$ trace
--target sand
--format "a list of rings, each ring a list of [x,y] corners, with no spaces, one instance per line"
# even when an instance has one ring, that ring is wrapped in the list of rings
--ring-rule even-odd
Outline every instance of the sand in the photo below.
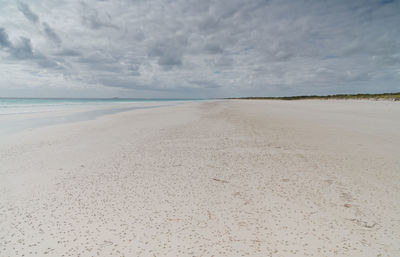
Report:
[[[400,103],[385,101],[258,101],[233,100],[186,103],[181,105],[130,111],[100,117],[94,120],[41,127],[0,137],[0,256],[400,256]]]

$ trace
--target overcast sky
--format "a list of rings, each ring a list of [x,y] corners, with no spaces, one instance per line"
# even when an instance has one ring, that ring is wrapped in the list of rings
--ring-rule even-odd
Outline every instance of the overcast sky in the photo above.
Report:
[[[89,1],[55,0],[20,1],[0,0],[0,96],[67,97],[200,97],[265,96],[370,92],[391,92],[400,91],[400,1],[380,0],[317,0],[313,1],[285,0],[197,0],[193,1],[171,0],[93,0]]]

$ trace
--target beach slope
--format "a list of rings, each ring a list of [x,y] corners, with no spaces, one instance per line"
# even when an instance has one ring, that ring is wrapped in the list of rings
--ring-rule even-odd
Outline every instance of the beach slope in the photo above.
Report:
[[[387,101],[323,100],[301,101],[225,100],[197,102],[159,108],[135,110],[103,116],[95,120],[47,126],[0,137],[0,256],[286,256],[400,256],[400,103]]]

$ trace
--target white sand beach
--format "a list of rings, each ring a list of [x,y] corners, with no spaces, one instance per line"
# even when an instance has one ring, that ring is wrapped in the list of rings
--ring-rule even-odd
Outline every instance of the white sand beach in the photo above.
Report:
[[[102,116],[91,120],[43,126],[0,137],[0,256],[283,256],[400,256],[400,102],[386,101],[326,100],[292,101],[221,100],[188,103],[149,109],[140,109]]]

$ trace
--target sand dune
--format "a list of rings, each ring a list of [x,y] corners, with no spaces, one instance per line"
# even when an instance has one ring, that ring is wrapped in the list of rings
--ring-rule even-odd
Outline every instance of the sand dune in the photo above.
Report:
[[[266,101],[233,100],[190,103],[154,109],[135,110],[106,116],[93,120],[38,128],[0,138],[0,256],[400,256],[400,103],[384,101]]]

